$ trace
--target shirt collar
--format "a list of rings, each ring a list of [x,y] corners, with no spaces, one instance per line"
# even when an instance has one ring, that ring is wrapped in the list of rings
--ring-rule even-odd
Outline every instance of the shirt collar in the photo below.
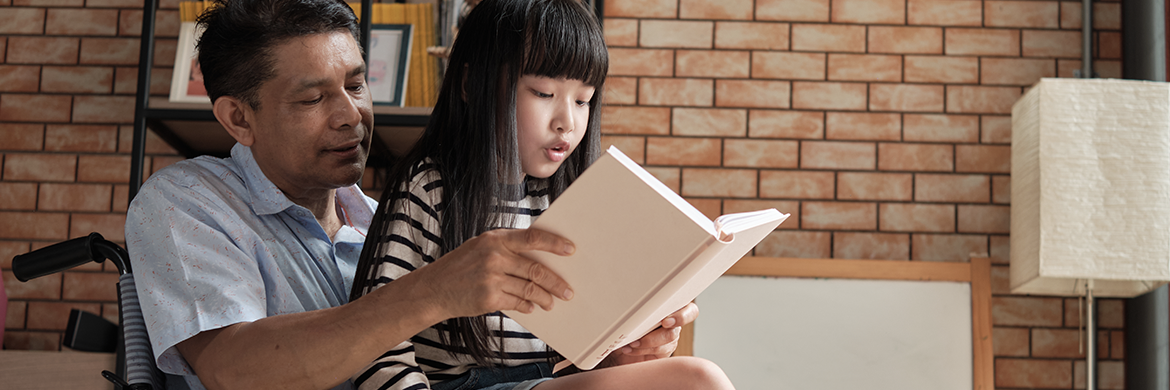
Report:
[[[251,202],[255,213],[259,215],[275,214],[283,211],[294,205],[275,184],[271,182],[261,170],[256,161],[249,147],[236,143],[231,150],[232,159],[240,170],[251,197]]]

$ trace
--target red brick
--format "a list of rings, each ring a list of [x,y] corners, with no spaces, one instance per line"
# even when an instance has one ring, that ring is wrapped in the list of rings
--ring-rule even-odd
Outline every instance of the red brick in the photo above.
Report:
[[[736,169],[718,169],[684,168],[682,174],[682,187],[681,196],[708,197],[754,198],[757,194],[757,177],[756,170]]]
[[[0,144],[4,145],[1,149],[11,151],[39,151],[43,147],[44,139],[44,125],[40,124],[12,123],[0,123]]]
[[[912,260],[954,262],[958,261],[969,262],[972,253],[987,253],[987,237],[982,235],[921,234],[914,234],[911,239],[912,253]],[[882,218],[887,217],[883,213]]]
[[[61,333],[55,332],[8,331],[4,336],[4,345],[6,349],[23,350],[52,351],[60,351],[60,345]],[[75,1],[73,0],[64,0],[67,1]]]
[[[883,170],[924,172],[922,171],[953,171],[953,157],[952,146],[939,144],[881,143],[878,147],[878,169]]]
[[[604,97],[606,105],[632,105],[637,103],[637,78],[633,77],[609,77],[606,81],[604,92]]]
[[[1056,77],[1056,62],[1052,59],[991,58],[982,58],[981,63],[981,84],[1030,86],[1038,82],[1041,77]]]
[[[117,183],[127,183],[129,179],[131,160],[130,156],[126,155],[80,155],[78,158],[78,164],[77,181],[82,182]]]
[[[73,118],[75,122],[98,123],[133,123],[135,96],[78,96],[74,99]]]
[[[943,54],[943,29],[935,27],[904,27],[870,26],[868,37],[868,52],[875,53],[920,54]]]
[[[958,231],[965,233],[995,233],[1006,234],[1010,232],[1010,207],[997,205],[958,205]]]
[[[1002,56],[1020,56],[1020,30],[996,29],[948,28],[945,33],[945,55],[979,55]],[[1029,56],[1026,52],[1024,56]]]
[[[978,203],[988,203],[990,188],[989,178],[985,175],[922,174],[917,174],[915,180],[915,193],[914,200],[920,202]]]
[[[704,21],[658,20],[641,20],[639,43],[642,47],[678,48],[713,48],[714,22]]]
[[[867,86],[863,83],[816,82],[793,82],[793,96],[792,107],[798,109],[856,110],[861,111],[866,110],[867,96]]]
[[[87,0],[86,5],[90,7],[109,8],[130,8],[137,7],[141,8],[142,5],[132,0]],[[162,0],[159,5],[160,8],[173,8],[178,5],[176,0]]]
[[[3,176],[5,180],[14,181],[63,181],[68,182],[74,180],[76,168],[76,156],[63,154],[44,154],[10,153],[5,156],[5,160]]]
[[[956,172],[963,172],[1011,173],[1011,153],[1010,146],[1006,145],[956,145],[955,152]]]
[[[178,10],[158,9],[156,13],[154,33],[156,37],[164,37],[173,38],[178,36],[181,23],[179,19]],[[143,12],[138,4],[138,9],[124,9],[120,10],[118,21],[118,35],[136,37],[141,36]],[[606,25],[607,29],[612,25],[608,19]]]
[[[1043,28],[1054,29],[1059,27],[1060,17],[1059,3],[1055,1],[989,1],[984,2],[984,27],[1004,27]]]
[[[906,0],[831,0],[831,21],[835,23],[881,24],[904,24]]]
[[[1082,350],[1083,346],[1081,338],[1083,329],[1057,329],[1035,328],[1031,330],[1032,340],[1032,356],[1044,358],[1083,358],[1084,354]],[[1104,353],[1108,354],[1107,349]]]
[[[637,42],[639,21],[635,19],[606,18],[604,22],[605,24],[604,32],[607,45],[612,48],[616,46],[619,47],[630,47],[637,46]]]
[[[127,183],[123,185],[114,185],[114,193],[112,207],[112,211],[126,213],[130,199],[129,198],[129,187]],[[381,198],[379,197],[375,198],[376,199]]]
[[[1026,357],[1029,355],[1029,329],[1025,328],[1017,328],[993,327],[993,350],[995,356]]]
[[[66,95],[37,95],[15,94],[2,94],[0,98],[0,121],[29,122],[70,122],[71,97]]]
[[[1022,54],[1026,57],[1069,58],[1081,58],[1081,31],[1033,30],[1022,30]]]
[[[45,151],[54,151],[95,152],[106,152],[111,153],[116,151],[118,131],[117,126],[81,125],[48,125],[45,134]]]
[[[826,76],[826,54],[820,53],[761,52],[757,52],[752,57],[751,73],[753,78],[764,79],[810,80],[824,80]]]
[[[28,211],[35,210],[36,206],[37,192],[37,185],[33,183],[0,182],[0,199],[4,199],[4,202],[0,202],[0,209],[5,210],[23,210]]]
[[[815,139],[824,138],[824,113],[820,112],[779,110],[749,110],[749,137],[772,138]]]
[[[688,202],[708,218],[708,219],[713,220],[722,215],[721,208],[722,199],[692,198],[683,198]]]
[[[973,143],[979,141],[979,117],[974,115],[909,114],[903,114],[903,140],[910,142],[936,142]]]
[[[679,5],[679,17],[683,19],[751,19],[753,14],[753,0],[680,0]]]
[[[680,194],[680,185],[681,177],[680,168],[674,167],[667,168],[653,167],[646,167],[647,171],[673,191]]]
[[[178,156],[155,156],[150,158],[151,162],[149,166],[151,174],[160,170],[171,164],[184,160],[185,158]]]
[[[1010,116],[998,116],[984,115],[981,119],[981,142],[991,144],[1011,144],[1011,131],[1012,125]]]
[[[645,137],[618,136],[609,136],[603,135],[600,142],[603,150],[608,149],[609,146],[616,146],[631,159],[640,164],[646,164],[645,160],[646,146],[646,141]]]
[[[760,197],[765,198],[794,199],[832,199],[834,192],[834,176],[832,172],[799,171],[785,171],[763,170],[760,174]]]
[[[839,142],[803,141],[801,147],[801,169],[837,169],[860,170],[871,170],[875,169],[876,151],[872,143],[862,142]]]
[[[913,189],[913,174],[898,174],[863,172],[839,172],[837,176],[837,200],[875,200],[910,201]]]
[[[136,38],[82,38],[80,46],[80,63],[85,64],[120,65],[133,65],[138,63],[140,54],[139,46],[140,40]]]
[[[1098,319],[1097,324],[1099,328],[1109,328],[1120,329],[1125,327],[1124,322],[1124,310],[1125,304],[1123,300],[1117,299],[1098,299],[1097,304]]]
[[[7,41],[7,37],[0,37],[0,61],[5,61],[6,53]]]
[[[10,300],[15,299],[36,299],[59,300],[61,296],[62,278],[60,274],[52,274],[33,279],[26,282],[20,282],[10,270],[4,270],[3,274],[5,289]]]
[[[993,235],[989,237],[990,245],[990,251],[991,259],[993,264],[1009,264],[1010,256],[1010,240],[1008,236],[999,236]]]
[[[93,232],[97,232],[101,234],[108,240],[118,242],[124,241],[124,230],[126,214],[91,214],[73,213],[71,219],[69,237],[78,237],[86,235]]]
[[[799,146],[798,141],[780,140],[766,140],[726,139],[723,145],[723,165],[729,167],[778,168],[798,168]]]
[[[118,274],[114,273],[96,272],[64,272],[64,283],[63,300],[70,300],[95,301],[117,301],[117,284],[119,279]]]
[[[840,140],[898,141],[901,137],[901,114],[871,113],[827,112],[825,126],[826,134],[826,139]]]
[[[1005,204],[1010,203],[1011,189],[1010,176],[992,176],[992,203]]]
[[[715,29],[715,48],[720,49],[783,50],[789,49],[790,40],[789,33],[790,25],[786,23],[758,22],[716,22]],[[605,24],[607,33],[611,28],[611,23],[608,19]],[[613,45],[612,41],[607,40],[608,44]]]
[[[672,119],[673,125],[672,134],[678,136],[712,136],[741,137],[746,134],[747,122],[747,110],[727,109],[707,109],[675,108],[673,112]]]
[[[1066,360],[1014,359],[1003,358],[995,360],[995,387],[1000,388],[1070,388],[1072,384],[1072,363]]]
[[[943,105],[944,86],[940,85],[896,84],[875,84],[870,85],[870,97],[869,110],[876,111],[921,112],[943,112]]]
[[[723,202],[723,206],[722,213],[727,214],[756,211],[770,208],[774,208],[783,213],[791,214],[789,218],[777,228],[790,230],[797,229],[799,224],[799,212],[800,207],[798,201],[768,200],[760,200],[752,199],[748,200],[728,199]]]
[[[1032,297],[1023,297],[1012,296],[1008,297],[992,297],[992,316],[994,325],[1015,326],[1060,327],[1062,320],[1062,299],[1058,298]]]
[[[609,75],[620,76],[673,76],[674,50],[648,49],[616,48],[609,48],[610,67]]]
[[[155,44],[155,48],[153,56],[154,60],[152,65],[155,67],[163,67],[172,68],[174,65],[175,56],[177,51],[177,39],[161,38],[157,38]],[[135,49],[135,51],[139,51],[139,49]]]
[[[28,318],[27,329],[32,330],[41,330],[64,331],[67,327],[71,309],[76,309],[96,314],[100,311],[100,305],[93,303],[58,302],[31,301],[28,306]]]
[[[0,241],[0,268],[5,269],[11,269],[12,258],[17,255],[26,253],[30,251],[30,247],[28,242],[20,241]]]
[[[9,3],[14,6],[50,7],[84,7],[84,0],[10,0]]]
[[[833,251],[833,258],[856,259],[901,260],[909,260],[909,237],[905,234],[873,233],[859,233],[837,232],[834,234]]]
[[[867,202],[817,202],[807,201],[802,203],[801,218],[801,227],[805,229],[830,230],[875,230],[877,226],[877,208],[875,203]]]
[[[43,76],[40,86],[42,92],[81,93],[108,94],[112,91],[114,79],[114,69],[106,67],[74,67],[46,66],[43,70]]]
[[[37,92],[40,79],[40,67],[31,65],[0,65],[0,92]]]
[[[787,108],[791,105],[789,100],[791,89],[790,83],[786,81],[736,80],[716,80],[715,105],[719,107],[781,108]]]
[[[1111,331],[1110,343],[1111,347],[1110,350],[1110,354],[1113,359],[1124,359],[1124,347],[1125,349],[1124,331]]]
[[[713,102],[713,80],[707,79],[685,79],[641,78],[639,89],[639,103],[645,105],[703,106],[711,106]]]
[[[677,16],[678,8],[678,4],[677,0],[635,0],[613,1],[605,1],[604,12],[605,17],[639,17],[672,18]]]
[[[902,56],[886,55],[856,54],[834,54],[828,54],[828,79],[838,81],[884,81],[897,82],[902,80]]]
[[[21,37],[13,36],[8,39],[8,50],[7,63],[12,64],[76,64],[78,60],[79,39],[71,37]]]
[[[39,35],[43,33],[45,22],[45,10],[38,8],[15,8],[5,7],[0,9],[0,34],[11,35]]]
[[[750,53],[746,51],[716,50],[678,50],[675,55],[676,61],[676,76],[681,77],[745,78],[749,76],[750,68]]]
[[[40,185],[38,209],[44,211],[110,211],[111,186],[107,184],[81,184],[59,183],[45,183]]]
[[[795,21],[818,22],[829,22],[830,0],[757,0],[756,9],[756,19],[763,20]]]
[[[1096,49],[1098,50],[1095,57],[1099,58],[1120,59],[1122,55],[1122,40],[1121,33],[1117,32],[1099,32],[1097,35]]]
[[[946,112],[953,113],[1010,114],[1012,106],[1021,94],[1020,89],[1016,87],[955,86],[947,86],[946,91],[947,107]]]
[[[941,56],[908,56],[904,60],[904,77],[906,82],[943,83],[973,84],[979,82],[979,59],[975,57]],[[968,2],[971,0],[961,0],[961,2]]]
[[[949,205],[916,204],[894,203],[879,204],[879,231],[929,232],[954,232],[955,220],[954,206]]]
[[[950,0],[908,0],[907,5],[907,16],[908,24],[915,25],[960,26],[982,26],[982,11],[980,2],[965,0],[954,1]]]
[[[865,26],[850,25],[793,24],[791,34],[792,50],[803,51],[842,52],[866,52],[865,42],[866,30]]]
[[[1007,295],[1011,293],[1010,280],[1010,266],[993,265],[991,269],[990,275],[992,295]],[[1028,350],[1026,345],[1024,351],[1024,356],[1027,356]]]
[[[646,164],[655,165],[694,166],[720,166],[721,140],[717,138],[693,138],[671,137],[649,137],[646,142]]]
[[[7,301],[7,311],[5,321],[3,326],[7,329],[25,329],[27,306],[27,302],[19,301]]]
[[[1125,389],[1125,375],[1124,362],[1116,361],[1098,361],[1096,373],[1097,384],[1097,388],[1103,390],[1121,390]],[[1074,363],[1074,389],[1085,389],[1086,375],[1085,364],[1085,360],[1076,360]]]
[[[669,134],[670,130],[669,126],[671,115],[671,109],[666,107],[624,107],[604,106],[602,110],[602,134],[629,134],[662,135]]]
[[[823,259],[832,257],[832,233],[828,232],[800,231],[774,231],[757,245],[755,249],[755,256],[803,258],[812,258]],[[800,220],[792,220],[795,215],[781,225],[794,224]]]
[[[1120,4],[1116,2],[1093,2],[1093,28],[1096,30],[1121,30]],[[1061,29],[1081,29],[1083,20],[1082,16],[1083,4],[1079,2],[1062,2],[1061,9]]]
[[[137,68],[127,67],[117,67],[115,71],[114,94],[135,94],[137,86]],[[171,68],[153,68],[151,74],[150,95],[165,95],[169,94],[171,77],[173,72]]]
[[[50,35],[97,36],[112,36],[117,34],[118,20],[118,10],[112,9],[77,9],[64,8],[60,9],[49,9],[45,21],[45,34]]]

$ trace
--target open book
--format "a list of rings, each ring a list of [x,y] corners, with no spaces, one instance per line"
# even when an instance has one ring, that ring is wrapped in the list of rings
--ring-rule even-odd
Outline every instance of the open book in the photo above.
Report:
[[[712,221],[615,148],[611,148],[584,172],[531,226],[557,234],[575,242],[576,253],[564,258],[545,252],[530,252],[524,254],[543,263],[567,281],[575,292],[571,301],[558,301],[551,311],[537,310],[530,314],[511,311],[504,312],[583,370],[592,368],[612,351],[638,339],[659,326],[661,321],[691,301],[788,217],[774,209],[725,215]]]

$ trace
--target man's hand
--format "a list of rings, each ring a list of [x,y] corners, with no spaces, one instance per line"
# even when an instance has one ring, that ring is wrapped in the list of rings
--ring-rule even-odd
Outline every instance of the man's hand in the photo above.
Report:
[[[598,367],[608,367],[664,358],[671,356],[677,347],[682,327],[694,321],[699,313],[697,305],[692,302],[683,308],[673,313],[661,322],[661,327],[652,331],[641,338],[618,350],[612,352]]]
[[[402,277],[399,281],[413,279],[414,285],[424,288],[422,299],[432,300],[443,310],[447,317],[468,317],[503,310],[514,310],[529,314],[538,306],[546,311],[552,309],[556,299],[569,300],[573,292],[565,281],[545,266],[519,254],[528,251],[543,251],[562,256],[570,256],[574,251],[573,243],[556,235],[536,229],[501,229],[486,232],[466,242],[458,248],[429,265]]]

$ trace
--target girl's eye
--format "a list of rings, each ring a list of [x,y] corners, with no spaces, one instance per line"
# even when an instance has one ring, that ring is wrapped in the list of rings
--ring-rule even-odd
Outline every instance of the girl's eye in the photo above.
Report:
[[[579,106],[586,106],[590,103],[587,101],[577,100],[576,103]]]
[[[538,97],[543,98],[549,98],[553,97],[553,95],[535,90],[531,91]]]

